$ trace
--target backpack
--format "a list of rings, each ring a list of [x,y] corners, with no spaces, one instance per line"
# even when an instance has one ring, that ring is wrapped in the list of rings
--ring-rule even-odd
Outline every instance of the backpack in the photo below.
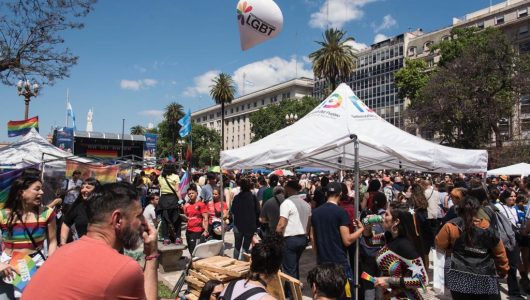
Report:
[[[485,206],[484,208],[486,212],[487,212],[491,219],[490,224],[498,236],[503,242],[505,248],[509,251],[515,250],[516,244],[515,233],[513,229],[510,221],[496,208],[492,208],[491,206]]]
[[[217,299],[222,300],[244,300],[261,293],[266,293],[267,291],[261,287],[255,287],[248,290],[243,293],[237,297],[233,298],[232,297],[233,291],[235,287],[235,285],[238,280],[233,280],[235,281],[230,282],[227,287],[224,294]]]

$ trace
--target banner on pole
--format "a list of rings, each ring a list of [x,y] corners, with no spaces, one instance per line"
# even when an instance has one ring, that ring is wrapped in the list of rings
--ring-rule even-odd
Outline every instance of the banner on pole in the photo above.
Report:
[[[73,128],[72,128],[65,127],[58,130],[57,131],[55,146],[63,150],[68,152],[73,153],[74,141],[74,132]]]
[[[144,145],[144,159],[148,160],[152,160],[156,159],[156,148],[158,136],[157,134],[146,133],[145,135],[146,141]]]

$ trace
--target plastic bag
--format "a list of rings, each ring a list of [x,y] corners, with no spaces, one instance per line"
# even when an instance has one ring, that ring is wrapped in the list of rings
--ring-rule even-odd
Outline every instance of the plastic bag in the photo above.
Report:
[[[445,274],[444,276],[445,262],[446,255],[444,251],[433,250],[433,289],[435,294],[440,295],[444,295],[445,286]]]

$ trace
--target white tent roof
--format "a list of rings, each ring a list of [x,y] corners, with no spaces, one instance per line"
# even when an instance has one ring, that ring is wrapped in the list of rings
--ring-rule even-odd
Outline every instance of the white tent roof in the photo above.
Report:
[[[354,144],[352,138],[356,135],[360,143],[359,154],[360,169],[397,169],[402,168],[438,172],[485,172],[487,168],[488,155],[486,150],[463,150],[444,146],[427,141],[403,131],[387,122],[366,106],[346,84],[341,84],[330,96],[311,112],[294,124],[246,146],[241,148],[221,152],[221,166],[226,169],[239,169],[259,167],[276,168],[292,166],[340,168],[349,169],[354,168]]]
[[[497,175],[495,176],[504,175],[517,175],[528,176],[530,173],[530,164],[526,163],[520,163],[516,164],[500,168],[494,169],[487,171],[487,175]]]
[[[5,147],[0,149],[0,165],[10,165],[14,168],[21,168],[43,162],[43,153],[45,153],[44,160],[51,160],[59,158],[76,158],[73,154],[60,149],[51,144],[34,129],[30,129],[32,130],[22,137],[17,141]]]

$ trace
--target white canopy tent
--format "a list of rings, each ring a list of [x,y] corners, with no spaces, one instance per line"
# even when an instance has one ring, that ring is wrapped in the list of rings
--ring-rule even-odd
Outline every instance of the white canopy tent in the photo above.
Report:
[[[359,182],[359,169],[410,169],[435,172],[454,172],[463,173],[486,172],[487,168],[488,155],[486,150],[466,150],[447,147],[427,141],[403,131],[382,119],[361,101],[346,84],[341,84],[333,93],[311,112],[297,122],[256,142],[241,148],[221,152],[221,167],[225,169],[238,169],[262,167],[270,169],[303,166],[301,167],[330,168],[340,170],[355,169],[355,182]],[[359,245],[357,245],[354,272],[356,291],[358,286],[358,278]],[[358,186],[356,184],[355,207],[360,207]]]
[[[526,163],[520,163],[516,164],[500,168],[489,170],[487,171],[487,175],[492,175],[496,176],[505,175],[515,175],[526,176],[530,175],[530,164]]]
[[[17,169],[30,166],[47,161],[52,161],[63,158],[74,159],[83,162],[90,162],[91,160],[87,159],[83,159],[75,156],[71,153],[61,150],[50,143],[35,130],[32,127],[31,131],[22,137],[17,141],[5,147],[0,149],[0,164],[3,166],[8,166],[11,168]]]
[[[363,103],[346,84],[341,84],[330,96],[311,112],[294,124],[246,146],[241,148],[221,152],[221,166],[225,169],[239,169],[261,167],[273,169],[298,166],[319,168],[350,169],[355,165],[354,144],[355,138],[359,143],[359,169],[411,169],[423,171],[468,173],[486,172],[487,168],[488,155],[486,150],[467,150],[448,147],[427,141],[406,132],[385,121]]]

